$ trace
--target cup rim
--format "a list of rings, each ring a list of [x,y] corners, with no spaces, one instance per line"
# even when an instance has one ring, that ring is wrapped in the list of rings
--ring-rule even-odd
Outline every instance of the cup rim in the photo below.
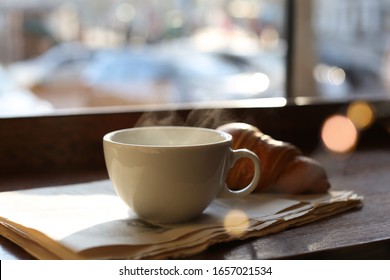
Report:
[[[104,135],[103,140],[105,142],[111,143],[124,146],[140,147],[151,148],[173,148],[171,149],[194,147],[198,147],[214,145],[218,145],[226,143],[230,143],[232,140],[232,135],[226,132],[210,128],[199,127],[185,126],[144,126],[142,127],[134,127],[121,129],[112,131]],[[193,130],[204,131],[221,135],[221,141],[214,141],[205,143],[193,144],[172,145],[150,144],[143,144],[127,143],[116,141],[112,139],[115,135],[129,131],[152,130],[150,129],[156,130],[154,129],[163,130]]]

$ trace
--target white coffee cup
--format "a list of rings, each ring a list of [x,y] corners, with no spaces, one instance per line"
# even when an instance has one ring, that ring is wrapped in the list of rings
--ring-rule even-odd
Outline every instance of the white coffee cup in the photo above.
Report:
[[[241,197],[249,194],[255,189],[260,177],[261,167],[259,158],[252,152],[246,149],[232,150],[231,146],[232,136],[227,133],[211,129],[192,127],[157,126],[151,127],[130,128],[111,132],[105,135],[103,139],[105,161],[109,176],[115,190],[121,199],[141,218],[152,223],[176,223],[188,221],[200,215],[211,202],[217,197]],[[235,161],[242,157],[246,157],[252,160],[255,167],[254,177],[248,186],[240,190],[231,190],[225,182],[229,169],[234,165]]]

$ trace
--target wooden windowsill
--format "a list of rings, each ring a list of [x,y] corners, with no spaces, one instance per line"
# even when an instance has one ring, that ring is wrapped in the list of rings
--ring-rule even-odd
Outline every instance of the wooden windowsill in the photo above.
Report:
[[[355,151],[347,156],[335,156],[329,153],[320,145],[320,129],[324,119],[333,114],[342,114],[347,103],[334,103],[336,104],[297,106],[285,106],[277,108],[242,108],[220,109],[220,113],[226,115],[218,122],[235,121],[248,122],[258,126],[265,132],[277,139],[291,142],[300,148],[307,154],[314,157],[325,166],[334,189],[350,189],[364,196],[364,206],[360,209],[347,212],[310,224],[290,229],[268,236],[213,246],[205,252],[192,257],[196,259],[304,259],[308,258],[321,259],[388,259],[390,255],[390,220],[386,217],[390,210],[390,194],[389,190],[390,174],[390,135],[388,131],[389,123],[387,117],[379,117],[369,130],[361,132],[359,142]],[[105,133],[117,129],[135,126],[143,115],[142,111],[121,111],[102,114],[97,113],[0,119],[0,174],[0,191],[60,185],[99,180],[107,178],[102,151],[102,138]],[[30,259],[31,256],[1,236],[0,241],[0,259]],[[187,121],[191,113],[194,120],[211,110],[206,109],[196,112],[182,109],[174,113]],[[210,122],[205,124],[212,127],[221,123]],[[156,114],[163,117],[168,112],[160,111]]]

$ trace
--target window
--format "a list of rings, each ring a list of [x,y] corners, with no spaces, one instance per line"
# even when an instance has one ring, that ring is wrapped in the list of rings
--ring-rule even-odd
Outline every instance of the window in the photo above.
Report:
[[[389,66],[390,2],[378,0],[314,0],[312,1],[293,1],[295,5],[294,23],[296,28],[294,37],[295,59],[296,64],[295,71],[300,71],[302,76],[298,78],[302,86],[296,85],[295,96],[315,96],[326,100],[364,98],[384,98],[388,96],[390,75]]]
[[[46,102],[54,109],[127,105],[197,103],[215,101],[285,97],[286,52],[287,48],[285,27],[286,23],[285,0],[223,0],[209,1],[203,0],[141,1],[137,0],[97,1],[84,0],[72,1],[42,1],[13,1],[3,5],[0,16],[0,61],[20,86],[30,91],[37,100]]]
[[[212,104],[223,101],[246,100],[250,103],[229,103],[230,105],[251,104],[270,106],[278,106],[287,104],[286,98],[299,105],[312,100],[328,101],[359,98],[388,98],[390,82],[389,26],[390,2],[378,0],[320,0],[304,1],[282,0],[194,0],[146,1],[132,0],[100,1],[83,0],[63,1],[20,1],[0,3],[0,64],[2,79],[11,80],[15,86],[11,98],[2,82],[1,89],[0,116],[35,113],[47,113],[59,109],[135,105],[166,104]],[[23,107],[18,110],[10,106],[24,103]]]

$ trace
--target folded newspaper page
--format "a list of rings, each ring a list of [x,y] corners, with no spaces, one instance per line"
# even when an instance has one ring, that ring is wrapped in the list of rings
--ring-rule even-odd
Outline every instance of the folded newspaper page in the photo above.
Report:
[[[306,195],[293,195],[264,193],[254,194],[238,199],[216,199],[204,212],[200,217],[188,223],[169,225],[151,225],[139,219],[119,198],[114,191],[109,180],[79,184],[5,192],[0,193],[0,234],[19,245],[38,259],[158,259],[184,257],[195,254],[207,249],[212,244],[253,237],[260,237],[283,230],[289,227],[305,224],[362,205],[363,198],[350,191],[331,191],[326,194]]]

